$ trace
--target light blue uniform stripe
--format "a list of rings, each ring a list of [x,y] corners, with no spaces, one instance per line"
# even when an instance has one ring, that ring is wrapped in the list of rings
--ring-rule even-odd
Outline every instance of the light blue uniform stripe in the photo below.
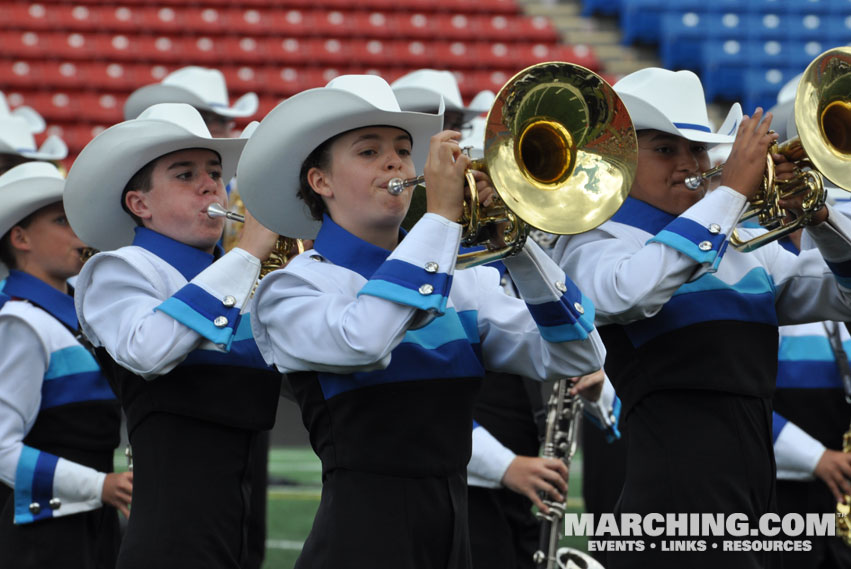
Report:
[[[16,472],[16,480],[14,493],[15,507],[15,523],[19,524],[30,523],[35,520],[32,514],[29,510],[29,505],[33,502],[32,495],[32,487],[35,474],[36,466],[40,452],[28,446],[24,446],[17,465]]]
[[[446,306],[447,298],[441,294],[434,294],[424,295],[415,290],[409,288],[385,281],[374,279],[366,283],[363,288],[359,291],[358,296],[363,295],[370,295],[392,301],[401,304],[428,311],[432,311],[438,314],[443,314]]]
[[[825,361],[834,362],[835,358],[828,341],[826,337],[820,336],[801,336],[797,337],[787,336],[781,339],[779,354],[779,359],[785,361]],[[851,353],[851,341],[847,340],[843,342],[843,347],[847,353]]]
[[[160,311],[166,314],[198,333],[202,336],[215,343],[229,348],[231,342],[233,337],[233,323],[229,321],[229,326],[218,328],[208,319],[177,298],[171,297],[164,302],[155,309]]]
[[[470,337],[460,318],[451,317],[434,319],[429,325],[423,328],[407,331],[401,343],[414,343],[427,350],[433,350],[453,341],[460,340],[466,340],[472,343],[478,343],[480,339],[476,336]],[[444,316],[452,316],[456,315],[455,309],[449,308]]]
[[[66,376],[83,373],[94,372],[100,372],[100,369],[94,357],[82,346],[76,345],[58,350],[50,355],[50,363],[44,377],[45,381],[52,380]]]
[[[698,279],[692,282],[686,283],[676,290],[673,296],[698,292],[702,292],[720,290],[733,290],[739,293],[754,295],[768,292],[775,293],[775,287],[772,277],[761,267],[757,267],[752,269],[736,283],[732,284],[727,283],[710,274],[705,274]]]
[[[663,230],[658,234],[647,242],[658,242],[666,245],[690,257],[699,263],[712,263],[718,254],[718,250],[713,248],[707,251],[701,251],[694,242],[676,233],[667,230]]]

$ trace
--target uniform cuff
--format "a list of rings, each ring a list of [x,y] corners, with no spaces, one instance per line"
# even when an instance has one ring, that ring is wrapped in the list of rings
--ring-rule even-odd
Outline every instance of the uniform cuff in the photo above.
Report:
[[[777,475],[778,479],[795,480],[813,480],[815,468],[825,450],[825,446],[793,423],[787,421],[776,438],[774,446],[777,468]]]
[[[507,469],[516,456],[512,451],[504,446],[483,427],[479,426],[473,429],[472,438],[472,452],[468,467],[468,480],[473,485],[495,488],[500,487],[502,479]]]

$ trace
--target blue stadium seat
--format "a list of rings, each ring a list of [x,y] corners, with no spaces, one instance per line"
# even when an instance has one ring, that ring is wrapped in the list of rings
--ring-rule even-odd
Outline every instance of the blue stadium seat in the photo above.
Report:
[[[622,40],[624,44],[643,43],[657,43],[660,31],[662,14],[667,7],[667,0],[621,0],[620,24],[623,36]]]
[[[664,67],[671,69],[686,68],[696,70],[700,68],[702,57],[702,44],[709,39],[729,39],[746,40],[748,32],[744,16],[733,13],[722,14],[689,12],[684,14],[669,13],[664,14],[660,35],[660,56]]]
[[[597,14],[602,15],[617,15],[621,9],[621,0],[584,0],[582,4],[582,9],[581,14],[586,17]]]
[[[720,99],[731,100],[735,101],[740,99],[742,92],[744,73],[748,65],[747,47],[749,43],[736,40],[709,40],[704,43],[702,50],[701,77],[707,100],[711,102]]]
[[[741,101],[744,113],[750,115],[758,106],[766,110],[770,109],[777,102],[777,94],[784,85],[802,71],[805,68],[772,68],[768,69],[749,69],[744,76],[744,93]]]

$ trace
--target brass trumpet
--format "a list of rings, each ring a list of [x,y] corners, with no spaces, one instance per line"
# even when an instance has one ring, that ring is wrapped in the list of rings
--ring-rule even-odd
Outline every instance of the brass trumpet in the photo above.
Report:
[[[813,214],[823,207],[827,196],[822,178],[826,177],[842,190],[851,191],[851,178],[848,173],[851,162],[851,47],[839,47],[824,52],[809,64],[799,83],[794,104],[795,125],[799,135],[780,144],[775,143],[769,149],[766,161],[766,171],[760,190],[752,197],[739,222],[756,217],[759,223],[767,232],[747,241],[742,241],[734,230],[729,243],[736,249],[747,253],[811,223]],[[791,180],[776,180],[772,153],[781,154],[796,165],[798,172]],[[790,221],[786,210],[780,206],[779,201],[803,195],[803,214]],[[690,189],[698,189],[711,177],[724,171],[722,165],[686,179],[685,184]]]
[[[574,64],[549,61],[528,67],[511,78],[498,93],[487,117],[483,159],[473,161],[466,174],[471,195],[458,222],[464,226],[462,242],[466,247],[487,244],[488,249],[459,255],[456,265],[459,269],[486,263],[517,253],[524,245],[530,226],[552,234],[576,234],[592,229],[610,218],[624,201],[634,178],[637,165],[637,139],[631,120],[623,103],[608,83],[592,71]],[[492,204],[486,208],[480,205],[473,170],[488,172],[495,190]],[[394,179],[388,185],[388,192],[396,196],[406,187],[423,183],[423,176],[406,180]],[[504,223],[504,246],[491,250],[488,228]]]
[[[305,249],[304,243],[301,239],[279,236],[271,253],[268,259],[261,262],[260,278],[264,277],[265,275],[286,265],[295,255],[290,255],[293,249],[297,250],[297,254],[303,253]],[[244,223],[245,216],[238,213],[229,211],[217,203],[211,203],[206,210],[207,215],[212,218],[218,218],[223,217],[227,219],[241,223]]]

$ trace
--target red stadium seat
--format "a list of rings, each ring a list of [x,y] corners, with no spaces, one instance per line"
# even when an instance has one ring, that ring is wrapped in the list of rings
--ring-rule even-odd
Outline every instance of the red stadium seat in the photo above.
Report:
[[[267,23],[269,31],[272,35],[280,38],[295,37],[302,37],[315,35],[317,27],[316,22],[316,17],[324,17],[323,13],[317,16],[317,12],[311,10],[295,9],[275,10],[268,13],[264,14],[264,19]]]
[[[123,120],[123,105],[127,95],[119,95],[103,92],[82,92],[74,95],[79,108],[80,118],[92,122],[99,122],[109,124],[114,124]]]
[[[8,59],[4,60],[0,60],[0,77],[2,77],[4,86],[1,90],[9,87],[7,86],[29,88],[42,85],[44,81],[44,70],[41,62],[32,60],[30,61],[18,59]]]
[[[150,27],[150,22],[144,19],[142,9],[135,7],[120,5],[118,6],[104,6],[98,7],[100,24],[101,28],[105,31],[116,32],[137,31],[141,29],[146,29]]]
[[[358,12],[353,14],[352,36],[381,39],[389,39],[401,36],[406,36],[404,27],[405,15],[397,14],[392,12],[374,11]]]
[[[268,38],[262,41],[267,54],[269,63],[299,66],[313,61],[313,43],[309,39],[286,38],[282,39],[274,38]]]
[[[47,30],[51,29],[51,23],[48,14],[48,7],[41,4],[9,3],[0,6],[0,21],[4,22],[4,28],[10,29],[31,30]]]
[[[249,35],[235,37],[217,37],[209,38],[217,45],[216,49],[219,51],[222,62],[249,65],[260,65],[265,61],[267,52],[266,47],[267,43],[265,39],[261,38],[256,38]]]
[[[80,119],[79,106],[78,99],[70,93],[61,91],[35,91],[29,92],[21,91],[22,99],[21,103],[32,107],[38,111],[47,121],[74,121]]]
[[[183,33],[195,33],[207,36],[214,35],[218,35],[228,30],[226,24],[227,20],[226,13],[215,7],[205,6],[203,7],[191,7],[180,10],[179,19],[182,24]]]

